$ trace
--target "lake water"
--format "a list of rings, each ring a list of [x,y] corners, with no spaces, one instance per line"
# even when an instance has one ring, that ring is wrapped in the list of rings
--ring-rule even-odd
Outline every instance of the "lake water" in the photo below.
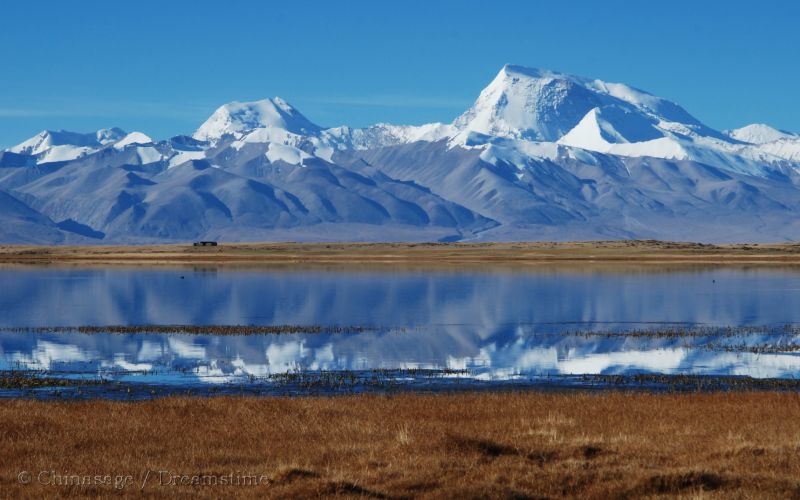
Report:
[[[0,396],[59,397],[69,396],[140,397],[185,393],[304,394],[308,393],[542,386],[554,387],[628,385],[658,386],[663,381],[653,376],[691,376],[680,383],[691,385],[708,377],[748,377],[794,381],[800,374],[800,272],[793,268],[693,268],[618,270],[611,268],[461,269],[292,270],[219,268],[11,268],[0,268],[0,370],[7,374],[73,381],[75,385],[22,387],[5,384]],[[168,333],[110,333],[48,332],[43,327],[73,327],[113,325],[290,325],[314,328],[315,333],[235,335]]]

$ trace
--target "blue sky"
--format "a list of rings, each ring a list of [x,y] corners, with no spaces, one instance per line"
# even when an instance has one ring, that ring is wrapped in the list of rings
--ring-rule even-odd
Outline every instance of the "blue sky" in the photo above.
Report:
[[[708,125],[722,129],[758,121],[800,132],[800,29],[800,2],[787,1],[568,1],[356,1],[226,2],[143,0],[133,2],[4,0],[0,6],[0,147],[10,146],[45,128],[84,131],[113,126],[142,131],[158,138],[190,132],[224,102],[282,96],[313,121],[325,126],[344,124],[361,126],[380,121],[399,123],[450,121],[465,109],[505,63],[547,68],[629,84],[678,102]]]

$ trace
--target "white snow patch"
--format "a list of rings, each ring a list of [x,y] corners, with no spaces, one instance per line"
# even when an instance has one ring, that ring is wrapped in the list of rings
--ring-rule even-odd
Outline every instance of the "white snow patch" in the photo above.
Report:
[[[69,161],[85,156],[96,151],[95,149],[88,147],[82,147],[67,145],[59,145],[57,146],[53,146],[45,150],[38,158],[38,163]]]
[[[271,163],[279,161],[295,165],[301,165],[305,159],[311,158],[311,155],[295,147],[276,143],[270,143],[267,151],[265,154],[267,158]]]
[[[132,132],[119,141],[114,144],[114,148],[118,149],[122,149],[129,145],[136,144],[144,145],[149,144],[153,142],[152,138],[140,132]]]

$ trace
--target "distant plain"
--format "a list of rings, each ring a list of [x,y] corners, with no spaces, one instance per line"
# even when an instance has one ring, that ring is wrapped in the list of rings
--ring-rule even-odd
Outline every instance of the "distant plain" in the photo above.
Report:
[[[46,246],[0,245],[0,264],[47,264],[64,263],[129,264],[235,263],[244,264],[404,264],[541,264],[606,262],[617,263],[764,263],[800,263],[800,244],[792,243],[758,244],[729,244],[719,245],[648,240],[623,241],[486,243],[234,243],[210,247],[195,247],[190,244],[123,246]]]

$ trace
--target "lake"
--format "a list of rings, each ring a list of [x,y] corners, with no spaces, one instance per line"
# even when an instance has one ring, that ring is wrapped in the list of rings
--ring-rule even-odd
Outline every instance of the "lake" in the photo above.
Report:
[[[434,391],[466,388],[577,387],[636,387],[694,389],[712,384],[735,387],[748,377],[780,387],[784,380],[788,388],[800,374],[800,280],[798,268],[756,267],[719,267],[627,268],[592,266],[587,267],[481,268],[321,268],[295,269],[216,267],[174,268],[132,268],[0,267],[0,370],[6,375],[0,396],[144,398],[172,394],[305,394],[408,390]],[[223,325],[273,326],[280,333],[217,334]],[[139,325],[135,333],[120,327]]]

